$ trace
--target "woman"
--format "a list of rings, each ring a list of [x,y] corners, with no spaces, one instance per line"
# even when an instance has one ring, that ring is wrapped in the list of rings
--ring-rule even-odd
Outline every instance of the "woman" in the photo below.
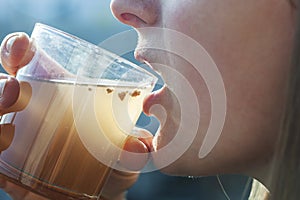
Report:
[[[179,159],[175,160],[167,165],[163,165],[164,159],[157,153],[173,140],[176,135],[181,119],[181,114],[178,109],[176,96],[171,89],[177,84],[169,81],[168,86],[151,95],[145,100],[144,111],[149,115],[153,104],[159,104],[163,106],[169,119],[153,142],[153,156],[155,164],[160,167],[163,172],[174,175],[191,176],[200,176],[224,173],[236,173],[243,174],[256,178],[269,189],[272,197],[277,198],[278,187],[273,187],[273,182],[278,183],[282,182],[281,170],[277,170],[274,176],[281,179],[273,181],[270,174],[274,166],[280,166],[280,161],[273,162],[275,149],[285,105],[286,87],[290,70],[290,63],[296,30],[296,16],[298,11],[297,2],[292,2],[288,0],[269,1],[209,0],[171,1],[153,0],[112,0],[111,7],[113,13],[117,19],[124,23],[134,27],[138,33],[139,39],[135,54],[139,61],[147,63],[157,70],[164,72],[162,65],[171,67],[189,80],[196,96],[201,113],[199,127],[194,139]],[[226,93],[227,100],[226,116],[222,133],[216,144],[208,154],[199,159],[199,149],[203,143],[212,113],[210,99],[210,94],[204,79],[195,72],[195,67],[183,58],[168,51],[149,48],[159,39],[151,33],[152,28],[163,29],[164,37],[168,38],[168,30],[174,30],[192,39],[204,47],[216,64],[221,75]],[[27,63],[34,53],[27,37],[22,34],[3,42],[1,54],[3,67],[13,76],[19,68]],[[13,78],[2,75],[2,87],[1,110],[12,105],[18,94],[18,82]],[[109,184],[104,195],[105,199],[122,199],[123,191],[133,183],[137,176],[125,176],[133,182],[124,182],[118,191],[113,191]],[[145,145],[139,141],[126,144],[127,149],[142,152]],[[189,129],[184,129],[186,135],[192,134]],[[116,180],[124,180],[120,173]],[[285,118],[285,122],[290,123],[290,119]],[[133,144],[142,148],[132,148]],[[20,195],[10,190],[13,195]],[[180,47],[180,43],[174,46]],[[192,53],[195,51],[186,49]]]

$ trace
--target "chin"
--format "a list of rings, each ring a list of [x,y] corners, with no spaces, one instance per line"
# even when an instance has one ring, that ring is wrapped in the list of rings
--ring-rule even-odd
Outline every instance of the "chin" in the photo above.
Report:
[[[175,176],[208,176],[218,174],[220,171],[219,166],[216,160],[209,156],[201,160],[198,156],[199,149],[197,148],[194,149],[190,148],[184,153],[180,156],[176,158],[175,155],[172,160],[172,155],[175,151],[171,148],[163,153],[159,151],[165,146],[160,146],[160,142],[152,154],[153,163],[158,170],[165,174]]]
[[[159,169],[162,173],[173,176],[184,176],[182,177],[191,176],[199,177],[202,176],[207,176],[214,175],[218,174],[216,170],[217,169],[210,168],[206,168],[200,165],[195,165],[195,162],[191,161],[184,161],[184,159],[180,159],[174,162],[169,165]],[[154,160],[155,167],[156,166],[161,166],[160,160]]]

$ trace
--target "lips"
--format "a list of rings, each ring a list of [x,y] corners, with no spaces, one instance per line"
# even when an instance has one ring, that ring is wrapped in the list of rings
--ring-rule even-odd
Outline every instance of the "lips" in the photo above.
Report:
[[[146,50],[142,48],[138,48],[138,46],[135,50],[134,55],[135,59],[140,62],[143,63],[149,62],[148,61],[146,57],[145,52]]]
[[[165,62],[166,64],[166,57],[168,56],[165,56],[166,54],[162,52],[159,52],[159,50],[150,49],[146,48],[137,48],[134,53],[135,59],[142,63],[146,64],[146,65],[157,73],[159,73],[159,65],[164,65]]]
[[[144,63],[149,67],[152,69],[153,69],[153,68],[149,62],[148,62],[146,58],[140,51],[136,50],[134,53],[134,56],[136,60],[142,63]]]

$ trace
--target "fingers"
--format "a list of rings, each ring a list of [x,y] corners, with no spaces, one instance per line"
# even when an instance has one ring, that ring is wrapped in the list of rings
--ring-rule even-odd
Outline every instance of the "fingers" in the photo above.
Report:
[[[142,169],[147,163],[149,159],[149,152],[151,152],[152,148],[152,140],[153,136],[148,132],[145,130],[139,130],[139,137],[129,136],[126,141],[123,147],[123,150],[120,157],[120,164],[127,169],[131,171],[138,171]]]
[[[29,191],[23,188],[5,180],[5,179],[1,177],[0,180],[0,187],[14,200],[47,200],[47,199]]]
[[[16,74],[19,69],[29,63],[29,62],[32,58],[34,55],[35,50],[33,45],[28,36],[26,33],[22,33],[18,32],[20,33],[14,33],[7,35],[3,41],[2,41],[0,49],[0,60],[3,67],[9,74],[14,75]]]
[[[152,149],[152,135],[148,131],[140,129],[142,130],[137,130],[138,137],[130,136],[127,139],[123,147],[123,151],[120,157],[120,162],[121,166],[126,168],[129,172],[123,171],[113,170],[109,178],[109,179],[104,188],[101,197],[106,200],[120,200],[124,199],[125,192],[129,188],[135,183],[138,178],[139,174],[138,173],[134,173],[131,171],[137,171],[143,168],[148,161],[149,157],[149,153]]]
[[[3,190],[11,196],[13,200],[20,200],[25,198],[28,192],[24,189],[12,183],[8,182],[7,181],[4,188],[3,186]]]
[[[0,113],[2,113],[2,111],[13,105],[17,100],[20,92],[20,87],[19,83],[16,78],[10,76],[5,74],[1,74],[0,72]]]
[[[113,170],[105,186],[101,195],[103,199],[110,200],[123,200],[125,195],[125,191],[129,188],[135,183],[138,178],[139,174],[137,173],[130,173]]]

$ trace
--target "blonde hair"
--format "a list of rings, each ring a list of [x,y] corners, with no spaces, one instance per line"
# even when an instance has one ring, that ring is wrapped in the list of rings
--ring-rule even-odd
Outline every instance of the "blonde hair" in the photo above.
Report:
[[[252,183],[252,187],[250,195],[248,199],[249,200],[265,200],[269,199],[269,192],[265,186],[255,179],[254,179]]]

